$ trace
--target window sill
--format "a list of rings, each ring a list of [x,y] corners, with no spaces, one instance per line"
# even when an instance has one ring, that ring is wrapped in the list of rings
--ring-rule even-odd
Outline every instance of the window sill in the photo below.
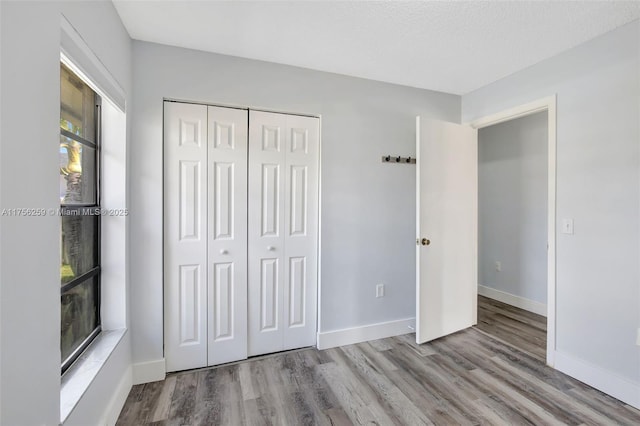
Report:
[[[127,331],[126,329],[102,331],[89,346],[86,350],[65,373],[61,379],[60,402],[60,413],[61,423],[63,423],[76,406],[104,365]]]

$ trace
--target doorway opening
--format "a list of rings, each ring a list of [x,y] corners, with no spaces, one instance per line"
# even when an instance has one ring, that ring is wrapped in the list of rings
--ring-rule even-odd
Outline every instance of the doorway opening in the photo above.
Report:
[[[555,348],[555,160],[556,132],[554,96],[483,118],[470,124],[478,130],[478,295],[477,328],[513,345],[553,366],[553,356]]]

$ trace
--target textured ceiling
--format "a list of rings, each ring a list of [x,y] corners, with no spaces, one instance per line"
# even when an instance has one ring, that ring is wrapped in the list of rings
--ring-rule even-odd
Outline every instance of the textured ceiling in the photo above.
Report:
[[[384,1],[380,2],[358,1],[130,1],[115,0],[114,4],[132,38],[147,41],[297,66],[457,94],[464,94],[504,77],[640,17],[640,2],[584,1],[477,1],[471,2],[449,1]]]

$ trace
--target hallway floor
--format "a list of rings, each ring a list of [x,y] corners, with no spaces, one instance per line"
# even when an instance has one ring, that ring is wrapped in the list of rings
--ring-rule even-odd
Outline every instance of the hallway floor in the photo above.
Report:
[[[546,358],[546,330],[547,322],[545,317],[515,307],[483,296],[478,296],[478,323],[476,327],[480,330],[511,345],[544,362]]]

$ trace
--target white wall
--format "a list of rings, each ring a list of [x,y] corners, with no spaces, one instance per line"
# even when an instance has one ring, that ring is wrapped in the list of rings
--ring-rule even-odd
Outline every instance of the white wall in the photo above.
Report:
[[[2,147],[2,143],[3,139],[1,130],[2,126],[2,114],[3,108],[1,100],[2,96],[3,79],[2,78],[3,69],[2,64],[2,55],[0,54],[0,165],[3,164]],[[3,21],[2,17],[3,13],[3,8],[0,3],[0,52],[2,52],[3,48],[2,41],[4,33],[2,29],[3,25]],[[2,284],[3,280],[2,267],[2,246],[0,242],[0,297],[2,294]],[[0,336],[0,382],[2,379],[2,339]],[[3,404],[2,387],[0,384],[0,421],[2,418],[2,408]],[[3,330],[2,325],[2,304],[0,301],[0,332]],[[0,220],[0,240],[3,236],[2,229],[2,220]],[[2,167],[0,167],[0,188],[2,188],[2,175],[1,171]],[[2,198],[0,195],[0,210],[3,205]]]
[[[415,115],[423,114],[458,123],[461,97],[281,65],[134,41],[134,102],[131,153],[132,227],[132,322],[134,363],[141,363],[163,358],[162,240],[162,97],[265,108],[322,115],[322,208],[321,295],[320,330],[327,331],[413,317],[415,313],[415,166],[381,164],[382,154],[415,155]],[[378,282],[387,284],[385,298],[375,299],[375,286]]]
[[[579,378],[602,387],[615,382],[618,391],[625,383],[629,384],[627,395],[640,406],[640,347],[636,346],[636,330],[640,324],[640,148],[640,23],[636,21],[612,32],[464,96],[462,103],[463,118],[465,122],[546,96],[557,93],[557,317],[557,350],[563,360],[571,359],[590,366]],[[559,232],[563,218],[574,218],[575,235],[564,235]]]
[[[0,129],[0,208],[58,208],[58,194],[59,78],[61,14],[64,14],[128,94],[131,86],[131,42],[111,2],[15,2],[1,1],[0,5],[1,15],[0,50],[1,54],[0,107],[2,121]],[[2,349],[0,390],[2,401],[0,424],[13,425],[59,424],[60,361],[59,218],[53,216],[29,218],[2,216],[1,220],[0,257],[2,261],[0,296],[1,327],[0,336]],[[122,376],[130,363],[130,352],[125,348],[124,362],[107,363],[101,374],[105,376]],[[106,403],[112,395],[102,395]],[[101,392],[108,393],[108,387]]]
[[[3,141],[1,129],[2,125],[2,111],[3,109],[1,100],[2,98],[2,91],[3,83],[2,74],[3,70],[2,63],[2,55],[0,54],[0,165],[3,164],[2,150],[2,141]],[[3,25],[3,21],[2,17],[3,13],[3,8],[0,3],[0,52],[3,50],[2,40],[4,33],[2,29]],[[2,268],[2,246],[0,242],[0,297],[2,294],[2,283],[3,279]],[[2,339],[0,336],[0,382],[2,379]],[[2,387],[0,384],[0,421],[2,418],[2,408],[3,404],[2,391]],[[2,303],[0,303],[0,333],[2,330]],[[0,220],[0,240],[3,234],[2,231],[2,220]],[[1,166],[0,169],[0,188],[2,188],[2,179]],[[3,207],[2,198],[0,195],[0,209]]]
[[[479,213],[478,270],[479,284],[526,299],[546,304],[547,282],[547,178],[548,146],[547,111],[480,129],[478,133],[478,205]],[[501,262],[501,271],[496,271],[496,262]]]

